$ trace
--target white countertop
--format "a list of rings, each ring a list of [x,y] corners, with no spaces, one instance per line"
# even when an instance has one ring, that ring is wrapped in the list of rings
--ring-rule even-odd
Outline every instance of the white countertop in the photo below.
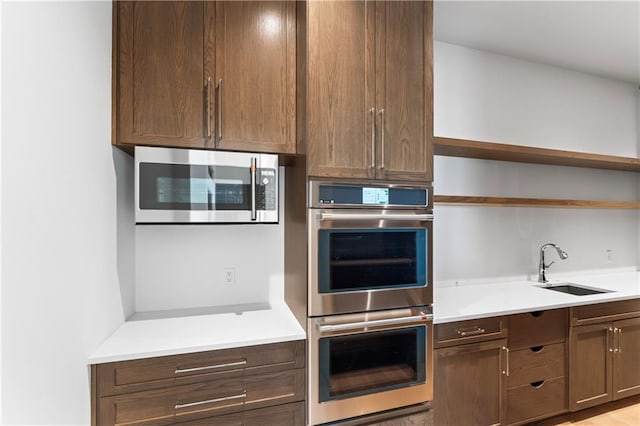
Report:
[[[549,280],[551,285],[565,282],[610,291],[606,293],[592,295],[578,296],[541,288],[542,284],[525,280],[495,283],[439,287],[434,287],[434,323],[442,323],[550,309],[607,302],[636,298],[640,298],[640,273],[635,271],[603,274],[582,274],[566,275],[559,279]]]
[[[286,305],[273,305],[232,312],[125,321],[88,359],[88,364],[95,364],[152,357],[273,343],[306,339],[306,334]]]

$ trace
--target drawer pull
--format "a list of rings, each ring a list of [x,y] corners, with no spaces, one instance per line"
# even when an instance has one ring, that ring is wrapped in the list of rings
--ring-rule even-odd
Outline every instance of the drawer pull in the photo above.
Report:
[[[197,406],[207,404],[242,398],[246,398],[246,390],[242,394],[230,396],[195,402],[182,404],[176,403],[173,409],[179,409]]]
[[[544,348],[544,346],[534,346],[536,347],[531,347],[530,350],[535,353],[541,352]]]
[[[538,381],[531,383],[530,382],[530,386],[537,389],[542,387],[544,385],[545,381],[543,379],[542,381]]]
[[[175,374],[194,372],[215,369],[229,367],[245,365],[247,364],[247,359],[241,361],[229,363],[199,367],[183,369],[177,368],[174,373]]]
[[[485,329],[477,326],[473,329],[467,330],[457,330],[458,335],[463,337],[468,336],[472,336],[481,334],[485,333]]]

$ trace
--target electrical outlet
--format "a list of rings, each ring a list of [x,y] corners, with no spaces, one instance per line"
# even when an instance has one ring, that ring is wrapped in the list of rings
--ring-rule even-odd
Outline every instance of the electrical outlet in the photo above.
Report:
[[[236,281],[236,271],[235,267],[225,267],[223,270],[224,274],[223,279],[224,277],[223,282],[230,285],[235,285]]]
[[[609,263],[613,263],[613,250],[611,249],[607,249],[606,252],[607,258],[607,262]]]

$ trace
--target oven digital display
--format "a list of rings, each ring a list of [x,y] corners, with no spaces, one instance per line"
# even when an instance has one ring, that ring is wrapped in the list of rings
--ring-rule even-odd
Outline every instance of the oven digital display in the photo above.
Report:
[[[362,204],[385,205],[389,203],[389,188],[382,188],[366,187],[362,187]]]

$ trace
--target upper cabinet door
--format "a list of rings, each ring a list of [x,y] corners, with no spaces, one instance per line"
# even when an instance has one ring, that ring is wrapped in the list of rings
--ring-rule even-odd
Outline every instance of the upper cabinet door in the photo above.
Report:
[[[378,179],[392,181],[426,182],[432,180],[433,96],[432,69],[432,1],[385,2],[352,1],[340,2],[312,1],[308,3],[307,44],[307,89],[306,130],[308,175],[324,177]]]
[[[306,119],[307,159],[308,175],[322,177],[353,178],[373,178],[375,174],[375,131],[375,3],[360,1],[310,1],[307,6],[307,100]]]
[[[116,118],[114,144],[139,144],[173,146],[204,147],[206,142],[204,56],[204,4],[200,2],[138,2],[119,2],[113,12],[118,14],[114,20],[117,30],[114,40],[114,67]]]
[[[432,3],[420,1],[384,1],[377,4],[377,82],[376,86],[379,130],[377,177],[387,180],[433,181],[432,166],[433,109],[432,56]]]
[[[296,153],[296,3],[291,1],[230,1],[207,4],[207,34],[215,37],[215,43],[207,43],[207,72],[210,67],[210,61],[215,57],[215,71],[212,75],[214,87],[214,114],[216,147],[223,149],[289,153]],[[215,13],[215,18],[211,19],[211,13]],[[208,27],[213,22],[213,30]]]

